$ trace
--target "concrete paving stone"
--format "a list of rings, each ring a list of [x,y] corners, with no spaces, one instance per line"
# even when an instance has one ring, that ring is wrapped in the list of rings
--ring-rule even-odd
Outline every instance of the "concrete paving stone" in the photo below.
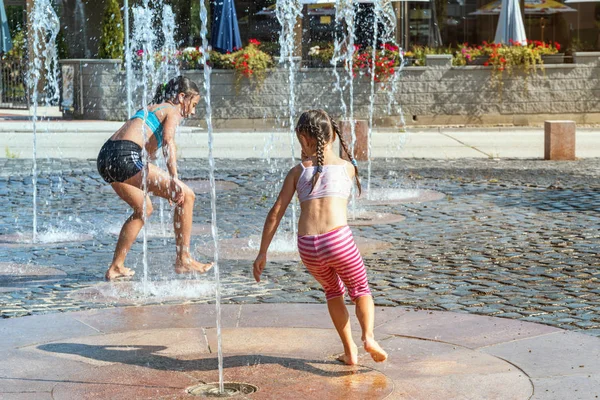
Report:
[[[536,389],[534,394],[531,400],[561,400],[567,398],[575,400],[583,400],[600,398],[600,392],[596,386],[600,379],[600,374],[591,375],[579,374],[571,376],[533,379],[532,381]]]
[[[600,346],[596,337],[561,331],[532,338],[526,338],[518,341],[486,347],[483,351],[515,362],[533,379],[537,378],[560,377],[576,374],[595,373],[600,366]],[[562,359],[560,365],[549,360],[555,357]]]

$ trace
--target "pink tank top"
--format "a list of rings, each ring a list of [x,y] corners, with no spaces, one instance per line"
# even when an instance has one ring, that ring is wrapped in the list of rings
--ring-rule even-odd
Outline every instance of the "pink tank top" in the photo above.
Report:
[[[340,165],[323,165],[321,174],[318,180],[315,184],[314,189],[311,194],[312,184],[312,179],[317,167],[316,166],[306,167],[301,163],[303,170],[299,178],[296,189],[300,203],[309,200],[327,197],[337,197],[347,199],[351,193],[353,183],[347,172],[347,163]]]

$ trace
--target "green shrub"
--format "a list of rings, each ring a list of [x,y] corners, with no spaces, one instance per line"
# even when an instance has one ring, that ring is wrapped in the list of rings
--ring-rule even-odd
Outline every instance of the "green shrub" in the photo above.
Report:
[[[102,23],[102,33],[99,46],[99,51],[98,56],[102,59],[122,59],[124,54],[123,43],[124,45],[124,28],[118,0],[107,0],[107,1],[104,11]]]

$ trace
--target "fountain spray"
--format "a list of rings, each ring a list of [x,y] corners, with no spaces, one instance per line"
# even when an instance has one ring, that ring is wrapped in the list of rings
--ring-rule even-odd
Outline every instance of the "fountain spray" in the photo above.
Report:
[[[32,242],[36,244],[37,238],[37,143],[38,95],[40,80],[45,76],[44,89],[44,102],[47,107],[59,100],[58,73],[58,58],[56,40],[60,27],[59,19],[51,4],[50,0],[38,0],[34,2],[30,17],[32,37],[32,63],[29,69],[27,82],[31,93],[31,103],[33,107],[32,121],[33,125],[33,159],[32,174],[33,196],[33,219]]]
[[[143,187],[144,194],[143,213],[143,218],[144,224],[142,229],[143,243],[143,279],[144,293],[147,293],[148,273],[148,265],[147,256],[148,250],[146,214],[147,214],[147,204],[145,200],[148,194],[147,176],[149,157],[146,147],[149,138],[147,122],[148,114],[148,99],[150,95],[150,91],[155,79],[155,57],[154,53],[155,35],[153,29],[153,23],[154,11],[150,7],[149,0],[144,0],[143,6],[133,8],[134,22],[133,40],[132,46],[139,52],[138,55],[141,59],[142,77],[142,108],[144,115],[142,129],[144,145],[142,149],[143,162],[146,167],[142,169]]]
[[[334,75],[336,79],[336,89],[340,92],[341,100],[341,106],[344,117],[349,122],[351,135],[350,152],[353,156],[356,141],[356,137],[354,113],[354,62],[355,46],[354,41],[355,19],[356,12],[354,4],[352,0],[335,0],[335,6],[336,12],[335,16],[336,26],[343,26],[343,33],[340,38],[337,33],[337,28],[334,43],[334,53],[331,62],[333,66]],[[337,65],[341,61],[346,72],[346,76],[344,84],[342,86],[340,76],[337,70]],[[356,195],[355,190],[353,187],[351,202],[352,219],[355,219],[356,207]],[[349,97],[348,106],[344,99],[344,92],[348,87]]]
[[[205,95],[204,97],[206,109],[205,116],[208,134],[209,156],[209,175],[211,190],[211,229],[214,245],[214,268],[216,291],[216,314],[218,358],[219,390],[219,394],[224,394],[223,367],[222,340],[221,333],[221,295],[220,280],[218,258],[219,255],[217,222],[216,215],[216,195],[215,170],[215,162],[213,152],[213,138],[212,113],[210,92],[211,82],[211,68],[208,62],[208,58],[209,46],[207,36],[208,14],[204,0],[200,0],[200,8],[202,47],[202,60],[204,68],[204,83]]]
[[[160,81],[164,83],[169,82],[171,78],[179,75],[179,68],[176,61],[177,44],[175,38],[175,32],[176,26],[174,14],[170,5],[164,4],[162,11],[162,26],[163,40],[161,64],[161,69],[160,71],[161,77]],[[159,197],[160,219],[160,224],[161,232],[164,238],[163,244],[167,244],[166,234],[165,211],[166,200]],[[160,167],[166,167],[166,161],[162,153],[157,159]]]
[[[289,96],[288,99],[288,118],[291,156],[292,166],[296,163],[294,151],[295,135],[294,123],[296,114],[295,105],[295,76],[297,68],[294,58],[295,33],[294,28],[298,20],[302,15],[302,3],[298,0],[279,0],[276,4],[276,16],[281,26],[280,45],[280,63],[286,63],[288,70]],[[296,205],[293,199],[292,204],[292,222],[293,238],[297,237]]]

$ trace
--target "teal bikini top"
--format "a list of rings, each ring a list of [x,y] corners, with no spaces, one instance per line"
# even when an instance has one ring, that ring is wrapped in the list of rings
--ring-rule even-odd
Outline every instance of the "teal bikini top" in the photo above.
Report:
[[[161,109],[165,108],[170,106],[164,106],[158,108],[153,111],[149,111],[147,115],[146,121],[146,125],[152,130],[153,134],[157,140],[158,148],[162,148],[163,134],[163,127],[155,113]],[[132,116],[131,120],[138,118],[144,120],[144,109],[138,111]]]

